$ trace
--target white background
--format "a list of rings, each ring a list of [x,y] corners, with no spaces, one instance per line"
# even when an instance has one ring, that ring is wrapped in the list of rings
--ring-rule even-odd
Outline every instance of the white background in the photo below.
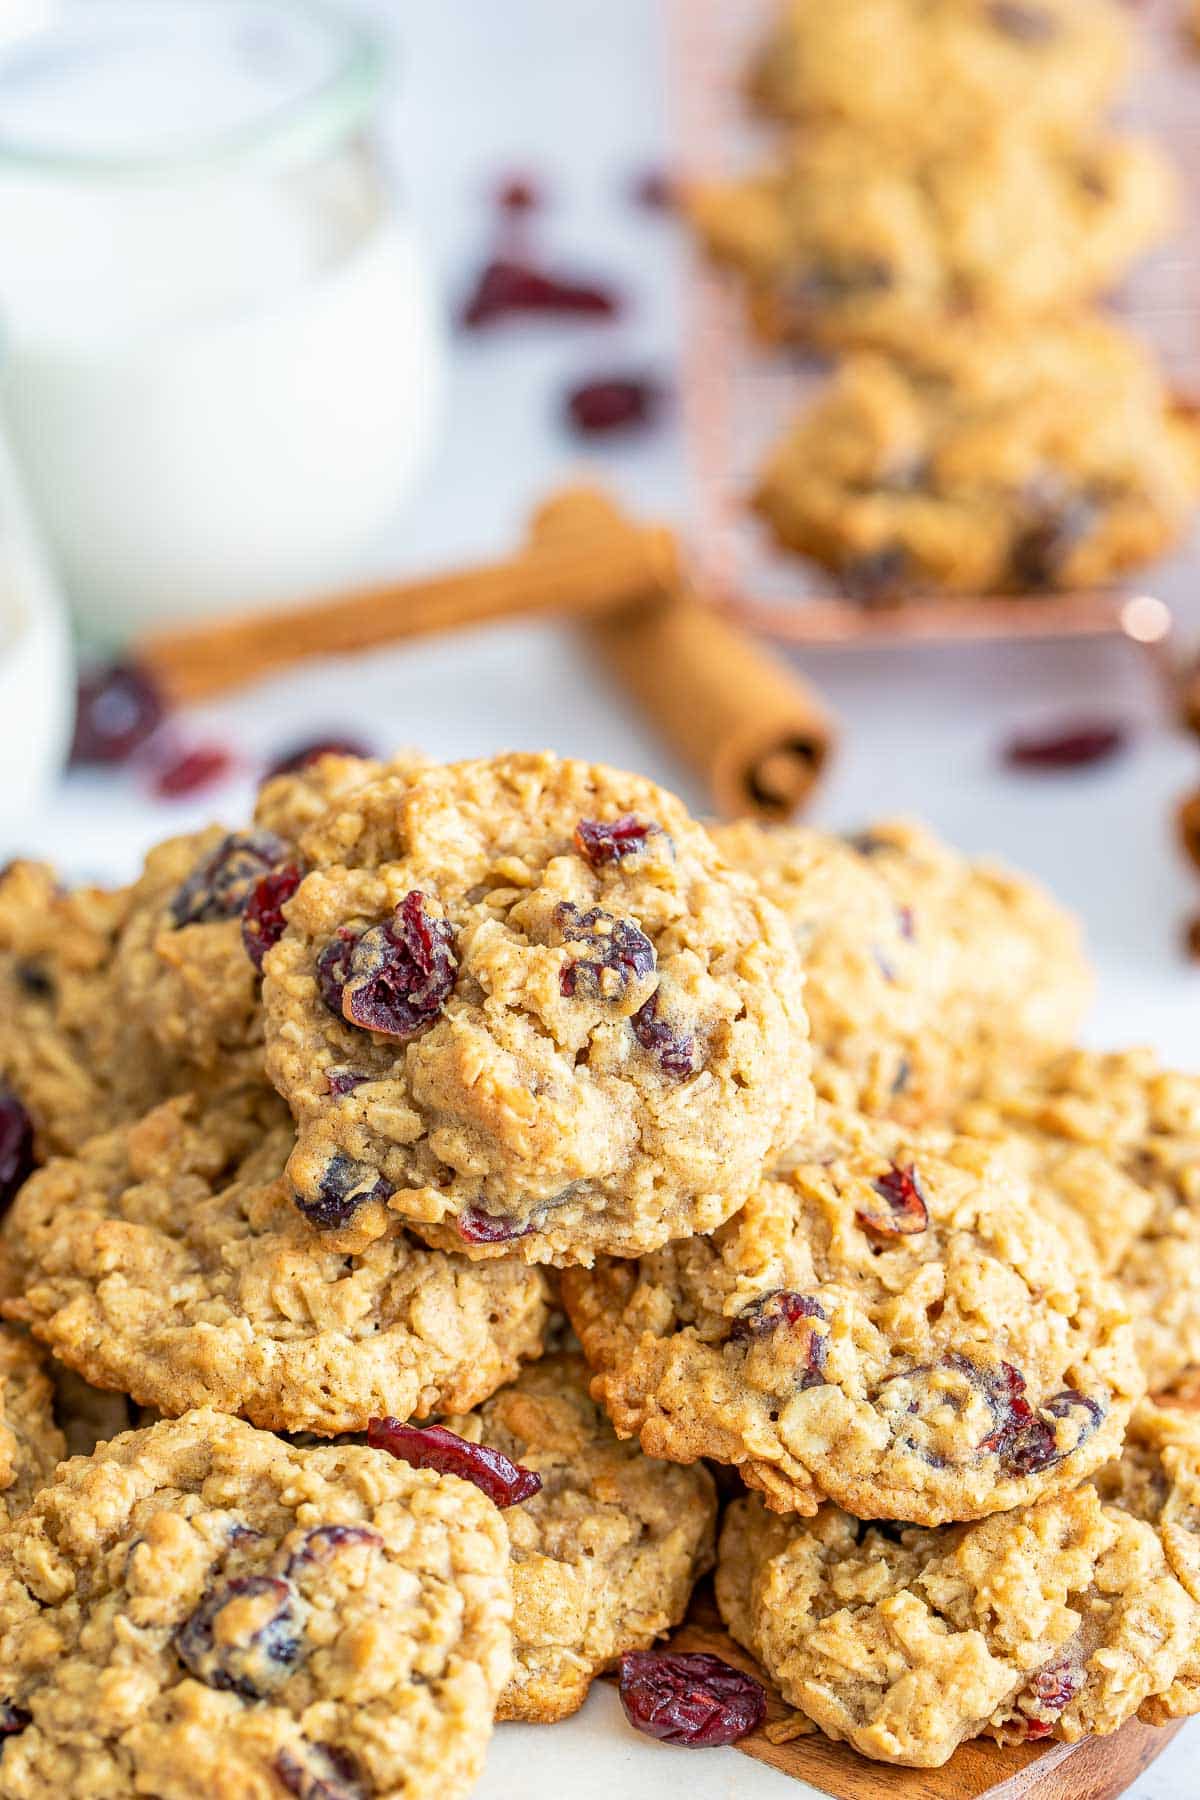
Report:
[[[539,243],[571,266],[617,277],[634,303],[615,326],[506,330],[457,342],[446,440],[419,499],[367,566],[395,571],[453,563],[512,544],[529,506],[582,460],[555,420],[562,383],[612,369],[673,369],[680,248],[672,225],[629,204],[629,181],[665,157],[661,48],[652,0],[437,0],[421,5],[375,0],[374,13],[398,32],[403,76],[388,116],[405,200],[424,228],[450,300],[460,295],[488,245],[493,223],[488,190],[506,171],[530,169],[550,186],[554,206],[537,223]],[[1200,904],[1200,880],[1184,867],[1170,842],[1169,809],[1188,784],[1200,784],[1200,749],[1164,728],[1154,680],[1133,651],[1120,645],[1071,646],[809,654],[804,665],[841,717],[845,740],[814,817],[839,826],[898,809],[921,814],[965,849],[995,851],[1040,875],[1085,918],[1102,985],[1088,1040],[1101,1045],[1148,1041],[1185,1067],[1200,1067],[1196,1026],[1200,977],[1178,951],[1182,919]],[[321,727],[355,729],[384,747],[415,742],[439,757],[541,744],[646,770],[674,785],[701,809],[707,797],[671,759],[567,631],[509,627],[298,674],[199,713],[188,728],[229,738],[243,753],[242,776],[218,794],[173,808],[150,804],[138,775],[75,776],[18,848],[56,856],[73,875],[129,876],[144,845],[165,833],[245,811],[255,767],[270,752]],[[487,1800],[566,1794],[577,1800],[648,1800],[685,1781],[694,1800],[797,1795],[806,1790],[728,1750],[684,1756],[637,1738],[623,1726],[613,1691],[599,1687],[577,1721],[553,1729],[501,1728],[480,1793]],[[1013,728],[1053,724],[1076,711],[1120,714],[1137,729],[1133,751],[1106,769],[1068,776],[1016,777],[999,767],[997,749]],[[591,462],[642,509],[686,519],[690,492],[673,426]],[[1133,1789],[1139,1800],[1195,1794],[1200,1729],[1193,1726]]]

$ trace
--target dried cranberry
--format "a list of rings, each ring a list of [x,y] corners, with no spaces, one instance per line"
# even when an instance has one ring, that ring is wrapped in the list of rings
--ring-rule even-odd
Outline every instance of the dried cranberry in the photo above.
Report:
[[[472,1482],[501,1509],[532,1499],[542,1488],[540,1475],[505,1458],[501,1452],[485,1445],[473,1443],[440,1426],[419,1427],[388,1417],[371,1419],[368,1424],[368,1443],[418,1468],[432,1469],[443,1474],[453,1474]]]
[[[363,1083],[371,1079],[370,1076],[345,1067],[334,1067],[327,1070],[325,1077],[328,1091],[335,1096],[343,1096],[351,1092]]]
[[[1052,1735],[1060,1715],[1079,1693],[1084,1679],[1083,1670],[1064,1658],[1039,1669],[1018,1700],[1018,1705],[1026,1716],[1017,1721],[1022,1727],[1026,1740],[1038,1740]]]
[[[329,1161],[323,1171],[316,1198],[294,1195],[296,1207],[310,1223],[319,1230],[337,1230],[349,1223],[364,1203],[387,1199],[391,1190],[374,1170],[338,1152]]]
[[[223,780],[232,772],[235,762],[234,754],[226,747],[216,744],[203,744],[175,753],[163,762],[152,780],[153,795],[161,799],[184,798],[202,792]]]
[[[871,1181],[871,1188],[888,1204],[886,1213],[872,1207],[859,1206],[856,1210],[856,1218],[864,1228],[881,1235],[896,1236],[916,1235],[926,1230],[928,1223],[927,1205],[921,1192],[915,1166],[910,1164],[906,1169],[894,1164],[887,1172]]]
[[[1104,1413],[1099,1403],[1075,1390],[1066,1390],[1046,1401],[1037,1413],[1027,1401],[1025,1377],[1009,1363],[1001,1363],[998,1372],[984,1372],[962,1358],[957,1361],[972,1370],[978,1383],[987,1396],[995,1421],[995,1426],[978,1448],[996,1454],[1003,1471],[1016,1479],[1045,1470],[1082,1446],[1102,1421]],[[1064,1420],[1076,1409],[1086,1414],[1079,1439],[1070,1452],[1060,1449],[1053,1420]]]
[[[0,1702],[0,1741],[7,1737],[19,1734],[30,1724],[32,1715],[28,1711],[9,1702]]]
[[[661,827],[651,820],[643,820],[630,813],[609,821],[581,818],[575,827],[574,838],[576,849],[593,869],[619,865],[627,859],[639,858],[645,851],[651,837],[664,835]]]
[[[298,1611],[299,1597],[291,1581],[279,1576],[247,1575],[223,1582],[210,1591],[174,1635],[177,1656],[193,1675],[214,1689],[234,1692],[246,1699],[257,1700],[284,1684],[299,1661],[303,1637]],[[223,1611],[233,1605],[242,1613],[255,1600],[260,1603],[261,1621],[246,1637],[236,1637],[219,1624]]]
[[[659,992],[655,991],[629,1021],[636,1039],[643,1048],[655,1056],[664,1073],[675,1080],[683,1080],[695,1073],[699,1066],[699,1053],[694,1034],[676,1029],[661,1013]]]
[[[33,1125],[23,1103],[9,1090],[0,1088],[0,1211],[6,1209],[35,1167]]]
[[[461,320],[468,329],[477,329],[508,317],[554,315],[603,318],[614,317],[620,308],[616,294],[607,287],[553,276],[524,261],[500,256],[486,264],[464,309]]]
[[[275,1759],[274,1770],[286,1792],[300,1800],[364,1800],[368,1791],[361,1780],[357,1763],[349,1753],[336,1746],[302,1742],[281,1748]]]
[[[998,30],[1022,42],[1039,43],[1051,41],[1059,34],[1058,22],[1050,12],[1025,0],[989,0],[987,11],[990,21]]]
[[[285,844],[272,833],[263,831],[228,835],[197,866],[172,898],[169,910],[175,927],[238,917],[243,911],[263,876],[282,865],[288,853]]]
[[[359,932],[340,930],[321,955],[317,964],[320,993],[329,1010],[350,1024],[403,1042],[415,1037],[437,1016],[453,989],[457,968],[451,924],[428,913],[425,895],[414,890],[405,897],[390,920]]]
[[[467,1243],[482,1244],[505,1242],[532,1234],[534,1227],[531,1223],[519,1228],[512,1220],[474,1208],[469,1208],[456,1219],[456,1228],[461,1238]]]
[[[286,924],[282,909],[295,893],[302,879],[301,870],[294,864],[288,864],[263,876],[255,886],[243,910],[241,926],[243,945],[256,970],[261,972],[266,953],[280,940]]]
[[[581,994],[591,999],[618,1001],[623,998],[631,982],[643,980],[655,970],[656,958],[652,943],[638,927],[597,907],[583,912],[571,902],[561,902],[556,909],[555,924],[565,943],[585,943],[596,952],[594,956],[565,963],[560,973],[560,991],[566,998]]]
[[[645,427],[653,423],[661,411],[665,398],[662,386],[646,376],[613,374],[590,379],[569,389],[565,397],[565,422],[576,433],[592,436]]]
[[[516,173],[505,177],[497,186],[495,192],[496,204],[503,213],[522,215],[537,210],[544,204],[544,194],[538,181],[527,173]]]
[[[1094,720],[1075,722],[1045,734],[1015,736],[1004,746],[1003,759],[1010,767],[1041,770],[1074,769],[1110,760],[1126,748],[1129,738],[1126,728],[1118,722]]]
[[[134,663],[117,662],[84,670],[78,682],[74,734],[70,755],[71,765],[112,765],[124,762],[149,739],[164,718],[165,708],[161,694],[151,674]]]
[[[335,1524],[311,1529],[305,1535],[304,1541],[288,1558],[286,1573],[290,1576],[295,1571],[313,1563],[323,1561],[340,1550],[353,1545],[364,1545],[377,1549],[383,1548],[384,1541],[380,1533],[369,1526]]]
[[[798,1332],[803,1329],[806,1346],[806,1360],[799,1386],[803,1389],[822,1384],[828,1353],[828,1335],[812,1328],[811,1321],[828,1322],[826,1311],[815,1298],[787,1290],[776,1290],[758,1298],[733,1320],[729,1336],[729,1343],[737,1344],[765,1338],[780,1330]]]
[[[290,748],[271,763],[263,779],[299,772],[323,756],[330,755],[363,759],[371,759],[375,751],[362,740],[349,736],[332,736],[305,741]]]
[[[761,1683],[712,1654],[635,1651],[622,1654],[619,1665],[619,1691],[625,1714],[636,1730],[671,1744],[689,1747],[712,1747],[734,1743],[760,1726],[766,1714],[766,1693]]]

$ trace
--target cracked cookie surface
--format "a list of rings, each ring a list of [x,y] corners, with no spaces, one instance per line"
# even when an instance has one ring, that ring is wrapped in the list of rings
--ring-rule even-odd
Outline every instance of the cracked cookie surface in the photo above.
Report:
[[[621,1441],[588,1393],[588,1370],[582,1356],[568,1353],[544,1357],[472,1415],[446,1421],[456,1432],[489,1446],[541,1477],[541,1492],[505,1513],[512,1549],[514,1672],[499,1704],[497,1718],[551,1723],[578,1710],[595,1675],[613,1666],[624,1651],[645,1648],[683,1618],[696,1579],[712,1564],[716,1493],[708,1471],[652,1461],[633,1443]]]
[[[1073,1037],[1092,991],[1077,923],[1033,882],[985,859],[969,860],[911,822],[882,822],[844,840],[806,827],[772,827],[741,820],[712,832],[727,860],[754,877],[790,922],[804,967],[815,1086],[824,1099],[868,1113],[886,1114],[915,1123],[944,1116],[951,1103],[976,1090],[990,1067],[1022,1068]]]
[[[510,1668],[507,1544],[501,1515],[467,1483],[398,1465],[384,1453],[357,1446],[298,1449],[231,1417],[203,1411],[116,1439],[92,1456],[68,1462],[23,1518],[0,1532],[0,1662],[5,1678],[4,1792],[14,1800],[116,1800],[135,1791],[181,1800],[224,1794],[376,1795],[435,1800],[464,1794],[479,1774],[495,1704]]]
[[[401,1232],[352,1256],[336,1252],[300,1218],[282,1173],[295,1136],[284,1105],[266,1088],[242,1088],[205,1104],[186,1097],[165,1103],[134,1125],[91,1140],[77,1158],[53,1161],[26,1184],[3,1224],[6,1306],[85,1379],[173,1415],[208,1404],[274,1429],[334,1433],[364,1429],[373,1413],[408,1417],[476,1405],[540,1351],[550,1310],[541,1272],[517,1262],[478,1264],[428,1248]]]
[[[593,1388],[622,1434],[637,1434],[648,1453],[690,1462],[705,1457],[734,1464],[774,1509],[810,1513],[827,1497],[859,1516],[937,1524],[1005,1510],[1078,1483],[1118,1449],[1132,1402],[1142,1392],[1127,1312],[1090,1257],[1071,1254],[1001,1153],[977,1142],[834,1114],[821,1115],[784,1176],[765,1182],[738,1215],[711,1236],[673,1245],[635,1263],[605,1262],[591,1272],[565,1271],[563,1299],[595,1374]]]
[[[1145,347],[1102,319],[1007,330],[971,323],[911,334],[897,359],[866,353],[850,357],[769,455],[758,480],[756,505],[777,541],[834,571],[848,592],[866,604],[884,604],[915,591],[977,595],[1095,587],[1168,551],[1186,531],[1200,491],[1200,438],[1194,418],[1177,406]]]
[[[300,1208],[341,1247],[356,1247],[405,1221],[445,1248],[566,1263],[635,1251],[720,1223],[743,1201],[764,1162],[796,1134],[812,1103],[800,966],[785,921],[746,877],[730,870],[676,799],[639,777],[546,755],[512,755],[368,783],[342,811],[359,822],[351,860],[310,872],[289,905],[287,929],[264,963],[269,1076],[296,1115],[299,1143],[288,1164]]]

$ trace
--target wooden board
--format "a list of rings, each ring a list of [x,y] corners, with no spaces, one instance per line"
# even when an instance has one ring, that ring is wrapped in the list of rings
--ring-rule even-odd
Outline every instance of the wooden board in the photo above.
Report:
[[[776,1746],[761,1728],[736,1746],[745,1754],[841,1800],[1116,1800],[1166,1747],[1181,1724],[1147,1728],[1134,1719],[1115,1735],[1069,1746],[1056,1742],[1005,1748],[983,1738],[964,1744],[941,1770],[907,1769],[874,1763],[817,1732]],[[688,1619],[672,1639],[672,1649],[712,1652],[761,1679],[768,1692],[767,1725],[792,1715],[751,1657],[731,1640],[718,1617],[708,1582],[698,1590]]]

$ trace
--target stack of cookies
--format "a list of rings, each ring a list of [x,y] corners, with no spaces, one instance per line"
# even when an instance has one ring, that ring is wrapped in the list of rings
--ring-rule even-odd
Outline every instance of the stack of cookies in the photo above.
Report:
[[[122,1796],[454,1800],[478,1775],[494,1720],[557,1721],[579,1708],[595,1675],[618,1666],[629,1718],[674,1742],[728,1742],[761,1717],[761,1692],[718,1659],[654,1651],[714,1562],[721,1615],[805,1721],[881,1760],[935,1765],[968,1736],[1065,1739],[1200,1709],[1200,1422],[1168,1393],[1200,1362],[1200,1084],[1137,1055],[1101,1057],[1070,1049],[1090,983],[1074,925],[1033,885],[955,854],[914,825],[881,825],[854,839],[737,824],[709,832],[649,780],[544,754],[444,765],[329,756],[263,787],[252,822],[159,845],[128,889],[66,891],[46,867],[16,862],[0,878],[0,1167],[9,1200],[0,1235],[0,1789],[15,1800]]]
[[[762,467],[755,501],[777,541],[835,571],[847,591],[866,603],[884,603],[915,590],[967,595],[1095,587],[1163,553],[1184,534],[1200,492],[1200,434],[1193,414],[1175,403],[1151,355],[1121,328],[1088,308],[1170,229],[1177,208],[1173,172],[1154,145],[1112,132],[1103,117],[1128,66],[1134,27],[1120,0],[789,0],[749,74],[751,101],[782,129],[771,165],[751,178],[699,187],[690,210],[707,249],[742,278],[753,328],[770,342],[814,346],[842,357],[826,390],[788,432]]]

